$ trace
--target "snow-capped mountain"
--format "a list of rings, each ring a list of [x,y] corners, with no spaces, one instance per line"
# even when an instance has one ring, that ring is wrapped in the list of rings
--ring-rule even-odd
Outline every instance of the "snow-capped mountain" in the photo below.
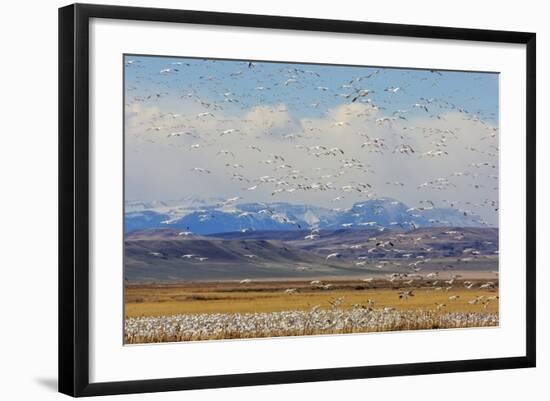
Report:
[[[150,204],[141,203],[141,207],[146,207],[139,210],[136,203],[129,204],[125,214],[125,231],[130,232],[143,229],[169,227],[204,235],[217,233],[274,230],[306,230],[314,228],[328,229],[395,228],[411,229],[421,227],[449,226],[458,227],[481,227],[487,225],[477,217],[452,208],[410,208],[403,203],[390,198],[383,198],[357,203],[347,210],[337,210],[308,205],[284,203],[246,203],[229,205],[218,202],[208,203],[197,200],[187,203],[171,204],[167,202]]]

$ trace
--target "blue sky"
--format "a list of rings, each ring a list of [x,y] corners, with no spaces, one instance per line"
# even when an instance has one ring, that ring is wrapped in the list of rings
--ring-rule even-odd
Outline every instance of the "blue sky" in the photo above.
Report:
[[[342,86],[356,78],[375,73],[368,81],[368,88],[373,90],[372,100],[384,107],[399,109],[407,109],[421,98],[441,98],[482,116],[485,120],[495,123],[498,119],[498,74],[455,71],[442,71],[356,66],[344,66],[267,62],[255,62],[251,69],[248,61],[161,57],[125,56],[126,61],[133,60],[139,63],[139,68],[125,68],[127,88],[138,88],[134,93],[144,94],[157,91],[165,91],[173,95],[190,88],[197,90],[201,97],[214,102],[224,100],[219,89],[235,93],[240,101],[240,106],[247,107],[259,104],[275,104],[284,99],[286,104],[296,113],[305,117],[316,116],[324,110],[309,106],[321,100],[326,107],[333,107],[343,102],[337,95],[351,92]],[[291,77],[293,68],[308,72],[297,75],[303,77],[303,83],[284,85],[286,76]],[[161,76],[160,71],[167,68],[179,69],[179,73]],[[391,86],[402,88],[395,95],[383,90]],[[421,110],[410,110],[411,114],[421,114]],[[295,94],[297,85],[300,89],[298,98]],[[266,90],[254,90],[261,85]],[[204,85],[208,78],[212,79],[208,84]],[[318,87],[329,88],[325,92]],[[180,65],[173,63],[185,63]]]
[[[183,198],[192,195],[207,199],[237,197],[243,201],[284,201],[344,209],[365,198],[393,197],[413,206],[426,199],[431,199],[439,207],[447,207],[451,201],[461,209],[476,213],[492,225],[496,224],[498,216],[494,206],[498,201],[498,122],[499,76],[495,73],[420,70],[396,68],[324,65],[140,56],[129,55],[124,58],[125,80],[126,200],[163,200]],[[321,191],[301,191],[302,186],[313,182],[329,189]],[[370,190],[349,192],[341,189],[368,182]],[[267,183],[259,178],[270,176],[274,181]],[[326,151],[337,148],[338,152]]]

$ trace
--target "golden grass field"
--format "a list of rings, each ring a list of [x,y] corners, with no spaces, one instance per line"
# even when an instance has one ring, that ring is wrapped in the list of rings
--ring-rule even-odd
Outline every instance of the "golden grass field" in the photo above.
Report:
[[[293,310],[308,310],[315,306],[325,309],[331,308],[331,302],[338,298],[344,299],[341,308],[346,309],[356,305],[367,305],[369,299],[375,302],[368,305],[374,308],[392,307],[401,310],[436,310],[438,304],[445,304],[438,309],[447,312],[477,312],[498,313],[498,300],[484,303],[471,304],[468,302],[478,297],[495,297],[498,293],[498,289],[478,289],[486,280],[473,281],[475,285],[472,289],[466,289],[463,284],[464,280],[454,282],[452,288],[440,287],[425,281],[420,287],[416,282],[409,286],[401,282],[389,282],[385,280],[376,280],[370,283],[366,283],[360,280],[322,280],[332,285],[331,289],[321,289],[311,285],[309,281],[255,282],[241,285],[237,282],[187,283],[168,285],[128,285],[125,290],[125,318],[151,316],[167,316],[179,314],[275,312]],[[404,299],[399,299],[399,291],[412,290],[414,295]],[[292,294],[285,293],[286,289],[297,289]],[[454,300],[448,299],[453,296],[459,296]],[[492,280],[498,284],[498,280]]]

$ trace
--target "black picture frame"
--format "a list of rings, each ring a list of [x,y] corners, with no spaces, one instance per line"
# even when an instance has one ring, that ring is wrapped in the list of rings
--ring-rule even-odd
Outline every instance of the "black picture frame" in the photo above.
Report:
[[[244,386],[412,375],[534,367],[536,362],[536,320],[535,309],[536,251],[535,157],[536,133],[536,37],[535,33],[409,25],[242,14],[97,5],[73,4],[59,9],[59,341],[59,391],[72,396],[87,396]],[[211,25],[393,36],[524,44],[526,48],[526,142],[527,148],[526,234],[526,352],[524,356],[504,358],[465,360],[373,366],[237,374],[113,382],[90,383],[89,376],[89,192],[89,69],[89,23],[91,18],[149,21]]]

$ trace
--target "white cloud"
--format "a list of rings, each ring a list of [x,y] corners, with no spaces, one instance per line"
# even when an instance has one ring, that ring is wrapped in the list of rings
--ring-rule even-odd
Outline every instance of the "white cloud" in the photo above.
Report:
[[[320,118],[299,118],[288,111],[284,104],[260,105],[239,112],[224,110],[209,110],[191,100],[179,100],[159,108],[133,104],[126,107],[126,199],[173,199],[193,194],[204,197],[224,197],[241,196],[244,201],[278,201],[301,202],[333,207],[346,207],[369,196],[375,197],[390,196],[414,206],[424,199],[433,200],[437,206],[446,207],[444,200],[460,201],[458,207],[479,212],[488,221],[495,224],[497,215],[490,206],[478,206],[486,200],[497,200],[498,169],[491,167],[498,165],[498,136],[490,125],[470,118],[464,113],[452,112],[435,117],[428,114],[406,120],[388,115],[368,104],[355,103],[342,105],[329,110]],[[297,185],[310,185],[314,183],[331,186],[327,191],[300,190]],[[373,187],[363,192],[341,190],[343,186],[355,186],[360,182]],[[420,184],[443,178],[452,184],[443,189],[434,189],[441,184],[429,184],[419,189]],[[286,181],[289,185],[260,182],[262,176],[276,177],[279,182]],[[194,166],[211,170],[210,174],[190,171]],[[399,148],[407,144],[414,152],[401,153]],[[271,196],[278,187],[292,192],[284,191]],[[334,151],[330,154],[330,148],[340,148],[344,154]],[[247,177],[249,182],[231,178]],[[198,115],[210,111],[214,115]],[[218,154],[222,149],[229,154]],[[179,132],[180,136],[168,136]]]

